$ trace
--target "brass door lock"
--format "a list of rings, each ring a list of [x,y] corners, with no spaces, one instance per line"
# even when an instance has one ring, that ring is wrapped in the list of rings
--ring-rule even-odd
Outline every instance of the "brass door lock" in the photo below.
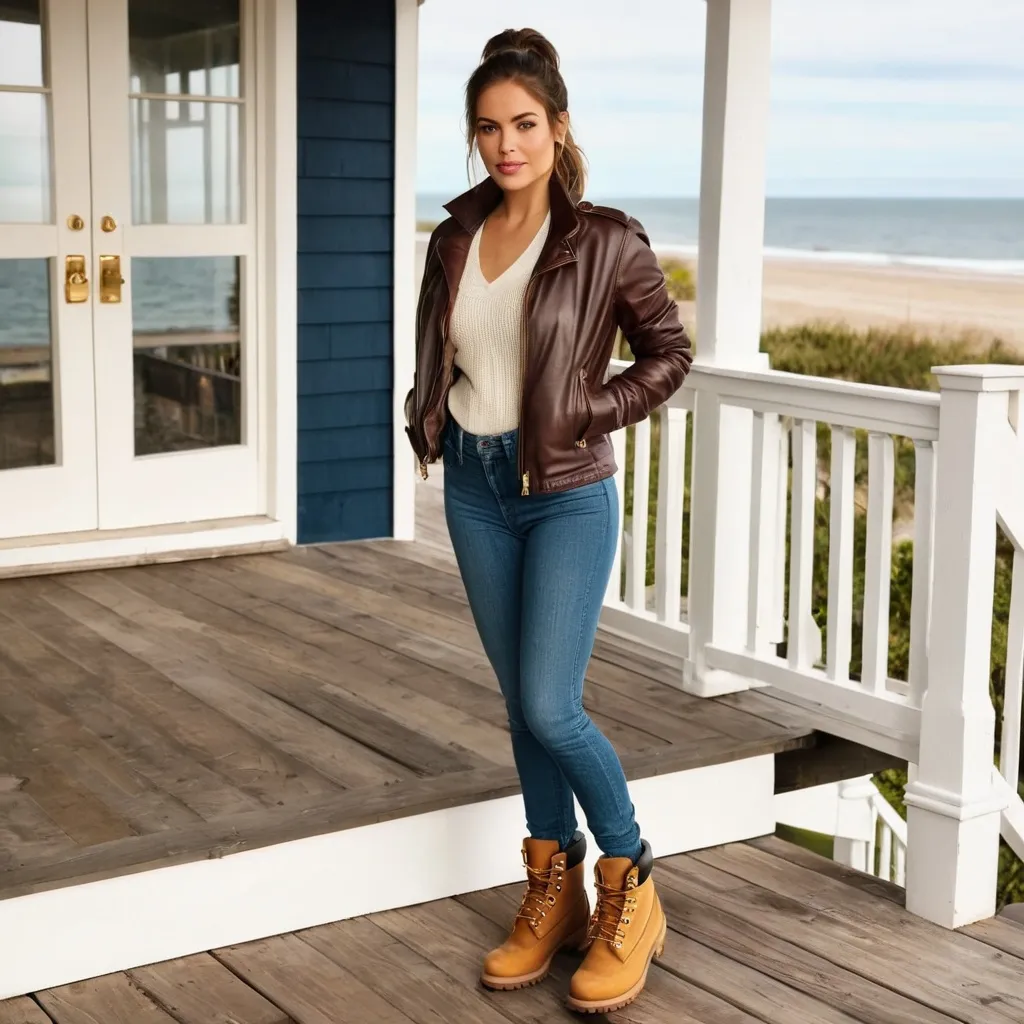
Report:
[[[84,255],[68,255],[65,260],[65,299],[68,304],[88,302],[89,294],[89,284],[86,273],[86,261]]]

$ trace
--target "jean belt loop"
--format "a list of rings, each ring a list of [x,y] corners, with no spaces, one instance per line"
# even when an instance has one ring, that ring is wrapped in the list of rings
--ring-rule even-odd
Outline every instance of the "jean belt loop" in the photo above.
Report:
[[[461,425],[456,425],[457,450],[458,462],[460,466],[463,465],[464,453],[464,438],[465,432]]]

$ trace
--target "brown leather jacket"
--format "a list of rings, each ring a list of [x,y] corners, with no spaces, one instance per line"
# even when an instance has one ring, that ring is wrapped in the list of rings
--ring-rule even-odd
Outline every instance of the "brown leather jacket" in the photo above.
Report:
[[[617,467],[607,433],[645,419],[680,387],[692,361],[691,347],[675,302],[667,293],[663,273],[640,224],[618,210],[573,202],[552,174],[550,232],[526,290],[526,332],[518,448],[522,494],[562,491],[613,475]],[[434,230],[429,244],[417,314],[417,364],[414,385],[405,402],[407,433],[424,475],[440,455],[447,416],[447,395],[456,374],[455,347],[447,332],[451,312],[474,232],[501,200],[501,189],[490,178],[445,206],[451,216]],[[636,357],[629,368],[604,383],[619,327]]]

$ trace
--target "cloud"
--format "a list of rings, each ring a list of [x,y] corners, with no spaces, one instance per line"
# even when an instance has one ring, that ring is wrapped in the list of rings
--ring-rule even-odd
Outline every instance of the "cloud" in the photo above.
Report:
[[[948,186],[959,193],[1024,194],[1024,2],[1017,0],[841,0],[774,0],[769,179],[772,189],[875,193],[886,188],[932,195]],[[421,10],[420,188],[449,193],[465,184],[464,145],[461,135],[461,92],[487,38],[504,27],[530,25],[547,34],[560,49],[575,127],[590,157],[594,195],[695,195],[699,187],[705,0],[589,0],[583,24],[576,4],[518,0],[511,20],[508,3],[497,0],[428,0]]]

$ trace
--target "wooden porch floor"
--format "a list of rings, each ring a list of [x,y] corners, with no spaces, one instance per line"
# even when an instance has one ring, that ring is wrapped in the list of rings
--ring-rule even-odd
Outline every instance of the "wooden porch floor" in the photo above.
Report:
[[[433,479],[419,495],[420,537],[416,545],[384,542],[305,548],[281,553],[8,580],[0,584],[0,898],[230,853],[517,792],[503,704],[478,640],[444,531],[439,491]],[[808,727],[773,709],[771,699],[706,701],[668,687],[668,668],[606,638],[601,640],[589,670],[586,706],[621,754],[630,777],[639,778],[768,753],[809,748],[818,740]]]
[[[771,838],[662,859],[655,868],[671,929],[664,957],[651,971],[646,991],[633,1006],[601,1018],[619,1024],[923,1024],[1004,1024],[1024,1020],[1024,927],[997,919],[952,934],[910,916],[902,909],[902,891]],[[476,981],[483,952],[502,939],[522,888],[515,885],[341,922],[87,981],[0,1003],[0,1024],[302,1024],[534,1024],[579,1019],[561,1004],[576,957],[559,956],[551,976],[538,986],[517,992],[488,993]]]

